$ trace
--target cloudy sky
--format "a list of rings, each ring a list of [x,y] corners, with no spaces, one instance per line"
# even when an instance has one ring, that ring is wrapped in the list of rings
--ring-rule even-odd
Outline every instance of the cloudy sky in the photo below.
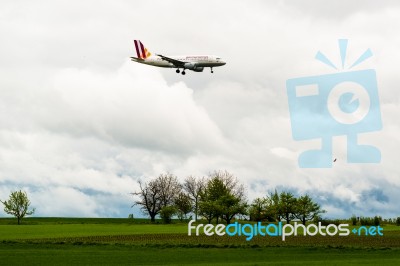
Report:
[[[331,218],[355,215],[381,215],[385,217],[399,216],[400,188],[399,150],[400,146],[400,98],[398,66],[400,59],[400,4],[396,1],[250,1],[104,1],[6,1],[0,4],[0,199],[5,200],[12,190],[23,189],[27,191],[38,216],[127,217],[130,212],[140,217],[140,210],[131,207],[133,200],[129,193],[138,189],[137,180],[148,180],[166,172],[174,173],[182,181],[187,175],[203,176],[218,169],[230,171],[246,185],[249,201],[276,188],[300,194],[308,193],[319,202]],[[347,58],[351,63],[369,47],[374,55],[353,70],[376,69],[383,125],[383,130],[359,135],[360,142],[376,146],[381,151],[382,161],[378,164],[347,164],[346,159],[346,136],[333,138],[333,155],[337,160],[331,169],[300,169],[296,158],[301,152],[320,145],[319,140],[295,141],[292,137],[286,90],[286,79],[336,73],[343,71],[330,68],[315,59],[316,52],[321,51],[334,63],[340,65],[338,39],[349,39]],[[214,70],[214,75],[207,69],[202,73],[188,72],[185,76],[177,75],[174,70],[157,68],[130,62],[129,57],[134,55],[133,39],[140,39],[151,52],[169,55],[180,54],[215,54],[221,56],[228,64]]]

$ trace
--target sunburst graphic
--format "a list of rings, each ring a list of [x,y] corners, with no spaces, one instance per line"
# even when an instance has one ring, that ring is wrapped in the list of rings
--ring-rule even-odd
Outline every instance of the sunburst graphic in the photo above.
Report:
[[[339,39],[338,42],[340,52],[341,60],[341,69],[344,70],[345,68],[346,59],[347,51],[348,39]],[[316,59],[328,66],[333,68],[339,71],[339,67],[338,67],[329,60],[322,52],[318,51],[315,57],[315,59]],[[350,69],[358,65],[363,62],[369,58],[373,55],[372,51],[368,48],[348,69]]]

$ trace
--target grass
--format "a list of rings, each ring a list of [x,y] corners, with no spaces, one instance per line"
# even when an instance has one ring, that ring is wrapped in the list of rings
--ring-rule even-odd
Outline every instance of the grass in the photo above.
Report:
[[[38,225],[22,225],[20,226],[0,225],[0,233],[1,231],[0,240],[27,239],[60,238],[77,237],[104,236],[126,235],[143,234],[164,234],[181,233],[186,232],[187,229],[181,225],[154,225],[146,224],[142,225],[116,224],[54,224],[45,225],[42,224]]]
[[[297,264],[318,265],[352,265],[356,264],[365,265],[398,265],[399,261],[398,250],[341,249],[329,248],[303,248],[299,247],[285,248],[274,247],[268,248],[177,248],[162,248],[112,245],[99,246],[95,245],[57,245],[51,244],[37,245],[16,243],[8,245],[0,244],[0,256],[2,261],[9,265],[23,265],[29,261],[29,265],[194,265],[292,265]]]
[[[140,219],[115,218],[88,218],[66,217],[27,217],[22,220],[21,225],[39,225],[62,224],[153,224],[147,219],[138,218]],[[0,225],[16,225],[16,218],[0,218]],[[162,222],[158,219],[155,224],[159,224]]]
[[[24,220],[22,225],[16,225],[15,219],[7,218],[0,218],[0,240],[13,240],[36,239],[50,239],[82,237],[101,236],[131,235],[136,234],[158,234],[185,233],[187,229],[183,224],[172,224],[168,225],[158,224],[150,224],[147,219],[99,218],[28,218]]]
[[[15,225],[15,221],[7,218],[0,218],[0,264],[13,265],[27,264],[32,265],[213,265],[290,265],[297,264],[319,265],[323,264],[332,265],[364,264],[369,265],[400,265],[400,226],[384,226],[384,236],[376,237],[351,235],[347,237],[325,237],[321,236],[309,237],[300,236],[290,237],[284,242],[278,237],[256,237],[246,242],[245,237],[188,236],[186,223],[177,223],[169,225],[157,224],[149,224],[147,220],[139,219],[63,218],[26,218],[21,226]]]

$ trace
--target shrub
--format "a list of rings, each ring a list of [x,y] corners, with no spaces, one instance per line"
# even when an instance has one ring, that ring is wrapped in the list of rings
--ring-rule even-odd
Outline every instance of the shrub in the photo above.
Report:
[[[363,226],[369,226],[374,225],[374,219],[370,217],[360,217],[360,224]]]
[[[400,217],[397,217],[396,220],[396,225],[399,226],[400,226]]]
[[[381,217],[377,216],[375,216],[374,219],[374,224],[375,226],[379,226],[380,225]]]
[[[161,209],[160,214],[160,218],[162,219],[164,223],[168,224],[171,223],[172,219],[172,216],[176,214],[177,212],[177,210],[175,206],[166,206],[162,208]]]
[[[323,220],[321,216],[317,215],[318,216],[315,216],[312,222],[315,224],[319,224],[317,223]]]
[[[351,218],[351,221],[353,226],[357,225],[357,218],[354,214]]]

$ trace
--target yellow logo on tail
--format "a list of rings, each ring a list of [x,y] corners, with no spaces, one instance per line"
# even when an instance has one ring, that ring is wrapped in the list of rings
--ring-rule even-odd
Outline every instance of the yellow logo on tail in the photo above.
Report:
[[[137,56],[137,57],[141,59],[145,59],[151,56],[151,54],[148,49],[144,47],[144,46],[140,40],[134,40]]]

